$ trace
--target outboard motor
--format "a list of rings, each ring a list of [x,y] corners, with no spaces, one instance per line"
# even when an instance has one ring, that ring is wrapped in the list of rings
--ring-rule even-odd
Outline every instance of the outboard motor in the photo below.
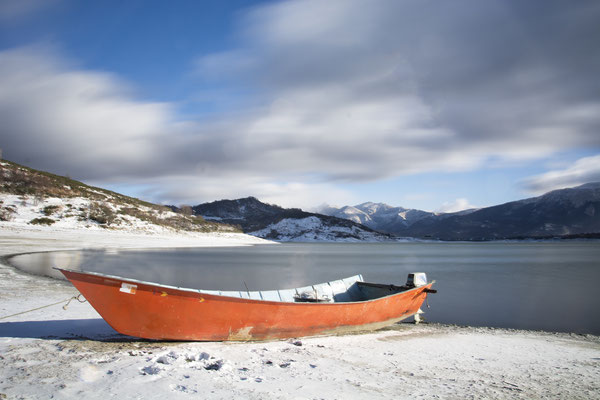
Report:
[[[423,286],[427,284],[427,278],[425,273],[421,272],[412,272],[414,273],[409,273],[408,276],[406,284],[407,287],[411,288]]]
[[[427,284],[427,278],[425,273],[421,272],[414,272],[408,274],[407,281],[405,286],[409,288],[413,288],[423,286]],[[423,319],[420,315],[424,313],[420,308],[414,316],[413,315],[415,324],[419,324]],[[437,291],[429,289],[424,289],[428,293],[434,293]]]

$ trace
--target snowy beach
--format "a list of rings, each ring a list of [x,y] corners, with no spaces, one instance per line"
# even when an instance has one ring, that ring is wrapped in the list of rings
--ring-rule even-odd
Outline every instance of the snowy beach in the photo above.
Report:
[[[0,398],[104,398],[109,397],[140,398],[239,398],[272,399],[419,398],[600,398],[600,338],[596,336],[423,324],[401,324],[387,330],[353,335],[304,338],[279,341],[243,343],[172,343],[144,341],[122,336],[110,328],[88,304],[72,300],[65,311],[62,306],[78,292],[67,282],[25,274],[3,263],[0,270]],[[84,229],[64,229],[5,225],[0,228],[0,256],[28,252],[88,248],[142,248],[252,245],[266,241],[238,233],[190,234],[157,233],[150,234]],[[59,304],[26,313],[9,316],[54,303]]]

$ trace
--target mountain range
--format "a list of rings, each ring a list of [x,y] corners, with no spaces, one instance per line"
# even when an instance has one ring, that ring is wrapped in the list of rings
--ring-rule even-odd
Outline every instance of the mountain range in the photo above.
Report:
[[[36,170],[0,159],[0,224],[52,225],[58,228],[79,227],[153,231],[175,230],[200,231],[242,231],[260,237],[283,241],[390,241],[408,238],[451,240],[493,240],[504,239],[589,237],[600,238],[600,182],[590,183],[576,187],[552,191],[540,196],[484,208],[441,214],[371,202],[345,207],[322,207],[319,213],[304,211],[296,208],[288,209],[264,203],[253,197],[234,200],[221,200],[189,207],[164,206],[150,203],[96,187],[92,187],[71,179]]]
[[[600,181],[576,187],[552,191],[540,196],[479,209],[473,209],[452,213],[437,214],[418,210],[395,207],[380,203],[364,203],[356,206],[334,207],[323,207],[320,212],[359,221],[375,230],[413,238],[431,238],[445,240],[482,240],[560,237],[575,235],[583,236],[600,233]]]
[[[296,209],[288,209],[263,203],[253,197],[235,200],[224,200],[201,204],[193,207],[194,213],[208,220],[216,220],[231,224],[239,225],[244,232],[277,240],[333,240],[342,239],[383,241],[395,237],[446,240],[487,240],[564,237],[600,237],[600,181],[576,187],[552,191],[540,196],[479,209],[473,209],[452,213],[436,213],[369,202],[353,206],[335,207],[325,206],[320,208],[318,213],[311,213]]]
[[[339,208],[328,206],[322,206],[317,210],[323,214],[351,220],[369,227],[375,230],[395,234],[404,234],[410,226],[419,221],[426,219],[443,219],[453,215],[464,215],[476,211],[476,209],[465,210],[455,213],[436,213],[415,209],[408,209],[401,207],[396,207],[383,203],[366,202],[361,204],[353,206],[346,206]]]
[[[221,200],[197,205],[192,207],[193,213],[207,220],[217,221],[232,225],[238,225],[244,232],[268,239],[284,241],[386,241],[393,239],[391,235],[379,232],[361,224],[347,219],[315,213],[311,213],[295,208],[287,209],[279,206],[264,203],[253,197],[234,200]]]

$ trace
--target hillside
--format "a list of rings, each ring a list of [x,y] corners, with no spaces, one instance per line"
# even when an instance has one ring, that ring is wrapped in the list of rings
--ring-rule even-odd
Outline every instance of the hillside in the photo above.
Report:
[[[175,212],[167,207],[150,203],[107,190],[90,186],[75,180],[22,166],[3,159],[0,163],[0,223],[5,224],[51,225],[58,227],[80,227],[122,230],[156,231],[167,230],[199,232],[220,231],[240,231],[236,228],[212,221],[206,221],[200,217]]]
[[[558,190],[536,197],[485,208],[465,210],[459,212],[438,214],[414,209],[406,209],[402,207],[395,207],[382,203],[369,202],[353,206],[345,206],[340,208],[325,206],[319,212],[361,223],[375,230],[406,237],[448,240],[485,240],[565,237],[600,237],[600,183],[590,183],[577,187]]]
[[[455,215],[440,219],[429,218],[416,222],[407,229],[406,234],[413,237],[428,237],[446,240],[482,240],[582,236],[597,236],[600,231],[600,183],[590,183],[577,187],[552,191],[541,196],[480,209],[466,215]]]
[[[383,241],[391,240],[390,235],[380,233],[358,223],[344,219],[315,213],[306,212],[299,209],[286,209],[276,205],[265,204],[253,197],[234,200],[223,200],[202,204],[192,207],[194,214],[203,216],[206,220],[216,220],[231,224],[239,225],[244,232],[260,237],[273,240],[290,241]]]

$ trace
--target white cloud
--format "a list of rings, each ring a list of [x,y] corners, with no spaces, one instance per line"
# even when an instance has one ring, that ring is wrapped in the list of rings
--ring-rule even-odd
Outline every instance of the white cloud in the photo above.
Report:
[[[479,208],[469,203],[468,199],[464,198],[458,198],[451,202],[444,202],[440,208],[434,212],[441,213],[451,213],[466,210],[468,209]]]
[[[140,170],[153,164],[160,154],[160,138],[166,138],[165,130],[173,132],[175,127],[169,123],[170,113],[169,106],[165,104],[144,102],[133,100],[125,83],[110,74],[77,70],[69,67],[52,50],[39,46],[0,52],[0,114],[2,122],[0,133],[5,157],[16,160],[25,160],[39,167],[85,177],[107,177],[122,174],[135,174],[134,170]]]
[[[240,126],[242,148],[261,154],[261,164],[297,173],[317,173],[329,180],[374,180],[406,174],[436,171],[466,171],[486,166],[490,159],[498,163],[540,159],[567,148],[581,146],[600,147],[600,137],[589,133],[600,127],[600,101],[597,95],[590,95],[589,85],[596,86],[595,74],[587,70],[585,60],[592,52],[573,54],[580,61],[566,65],[559,60],[572,49],[562,41],[576,35],[582,48],[596,46],[591,38],[581,38],[577,32],[556,27],[556,19],[568,21],[582,16],[549,6],[535,23],[561,37],[561,42],[542,35],[515,17],[529,10],[516,2],[458,2],[446,5],[378,0],[365,7],[363,2],[350,0],[325,2],[308,0],[283,2],[257,7],[244,19],[241,30],[246,36],[240,48],[203,57],[197,62],[202,73],[236,85],[245,85],[262,94]],[[598,14],[598,8],[590,6],[589,14]]]
[[[196,177],[189,175],[163,177],[145,181],[145,188],[140,194],[147,199],[151,199],[164,204],[195,204],[223,199],[232,199],[253,196],[264,202],[290,208],[310,209],[323,198],[341,204],[355,200],[353,194],[330,184],[324,183],[288,182],[273,182],[270,177],[249,177],[242,175],[236,174],[230,176],[204,177]],[[222,183],[224,179],[228,180],[226,184]]]
[[[114,75],[81,69],[64,60],[55,50],[37,46],[0,52],[0,141],[5,157],[31,166],[98,182],[160,182],[166,189],[151,184],[150,198],[177,203],[253,195],[261,199],[288,205],[328,203],[351,204],[350,193],[336,188],[339,182],[375,181],[407,174],[442,171],[469,171],[488,166],[491,159],[497,164],[526,159],[540,159],[572,148],[600,149],[600,81],[594,68],[597,60],[597,18],[600,8],[592,4],[575,8],[554,3],[537,10],[533,19],[525,2],[507,0],[479,2],[457,0],[451,3],[389,1],[329,0],[271,2],[256,7],[240,20],[238,47],[197,59],[197,75],[208,81],[212,90],[246,95],[230,113],[203,114],[202,123],[176,120],[173,104],[150,102],[137,98],[128,84]]]
[[[110,74],[79,70],[60,57],[54,49],[42,45],[0,52],[0,115],[3,122],[0,133],[4,158],[22,161],[31,166],[87,180],[99,185],[122,185],[125,181],[144,187],[141,196],[161,202],[177,204],[186,203],[195,204],[216,199],[255,196],[265,201],[286,206],[307,207],[324,198],[341,202],[353,198],[351,194],[328,183],[308,181],[303,174],[314,166],[303,166],[297,159],[298,152],[306,150],[301,146],[274,146],[268,133],[254,136],[251,130],[236,135],[242,122],[228,123],[218,121],[207,126],[187,121],[175,121],[171,104],[146,102],[135,99],[128,85]],[[257,130],[265,129],[256,123]]]
[[[534,194],[542,194],[552,190],[577,186],[587,183],[594,182],[600,182],[600,155],[596,155],[579,159],[572,165],[562,169],[553,170],[546,173],[528,178],[523,182],[523,186],[530,192]]]

